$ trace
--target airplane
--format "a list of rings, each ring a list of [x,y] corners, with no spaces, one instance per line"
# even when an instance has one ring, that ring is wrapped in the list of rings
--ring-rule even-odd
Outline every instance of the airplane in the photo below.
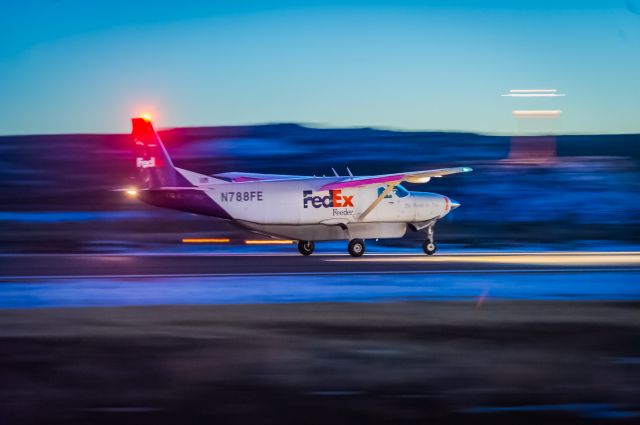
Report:
[[[401,182],[426,183],[432,178],[473,171],[470,167],[447,168],[370,176],[338,175],[327,177],[229,172],[211,175],[201,174],[174,166],[150,119],[146,117],[132,118],[132,137],[134,145],[138,187],[135,192],[140,200],[150,205],[223,219],[251,232],[274,238],[297,240],[299,253],[307,257],[315,251],[315,241],[346,240],[349,255],[360,258],[365,252],[365,239],[402,238],[409,229],[426,233],[422,248],[426,254],[433,255],[436,251],[433,227],[436,222],[461,205],[447,196],[433,193],[409,191],[402,186]]]

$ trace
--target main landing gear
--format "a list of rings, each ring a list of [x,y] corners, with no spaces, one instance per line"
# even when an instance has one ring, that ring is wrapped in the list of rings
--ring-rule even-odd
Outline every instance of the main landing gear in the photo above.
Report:
[[[354,239],[349,242],[348,247],[348,251],[351,256],[356,257],[361,257],[365,252],[365,242],[361,239]],[[312,241],[308,241],[300,240],[298,243],[298,249],[301,254],[305,256],[311,255],[314,251],[315,247],[315,243]]]
[[[305,256],[309,256],[310,255],[314,252],[315,246],[314,242],[312,241],[299,241],[298,244],[298,249],[301,254]]]
[[[365,244],[363,240],[361,239],[354,239],[349,242],[348,247],[348,251],[351,256],[356,257],[361,257],[365,252]]]

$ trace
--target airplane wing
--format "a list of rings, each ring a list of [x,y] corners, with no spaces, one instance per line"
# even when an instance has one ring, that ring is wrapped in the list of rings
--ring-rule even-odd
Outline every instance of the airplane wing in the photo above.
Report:
[[[278,180],[299,179],[304,178],[307,176],[291,175],[267,174],[255,173],[233,172],[227,172],[214,175],[212,176],[218,178],[231,182],[248,182],[253,181],[274,180]]]
[[[320,190],[328,190],[358,187],[375,184],[391,184],[394,186],[404,181],[411,183],[425,183],[434,177],[440,177],[452,174],[469,172],[473,169],[469,167],[456,167],[452,168],[448,168],[429,170],[404,172],[404,173],[370,176],[348,177],[343,180],[326,184]]]
[[[441,177],[447,175],[472,171],[471,167],[455,167],[453,168],[447,168],[430,170],[416,171],[394,174],[372,176],[350,177],[340,181],[329,183],[323,186],[320,190],[329,190],[358,187],[375,184],[376,185],[385,184],[387,186],[364,212],[359,215],[359,219],[362,220],[381,202],[384,197],[392,191],[394,187],[405,181],[412,183],[425,183],[434,177]]]

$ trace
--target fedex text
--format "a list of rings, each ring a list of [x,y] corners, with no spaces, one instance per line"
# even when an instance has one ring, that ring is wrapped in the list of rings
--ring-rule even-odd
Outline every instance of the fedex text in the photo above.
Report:
[[[329,208],[350,207],[354,207],[353,202],[353,195],[343,195],[341,189],[329,190],[328,195],[322,196],[313,194],[313,191],[309,190],[303,190],[303,207],[307,208],[310,206],[314,208]]]

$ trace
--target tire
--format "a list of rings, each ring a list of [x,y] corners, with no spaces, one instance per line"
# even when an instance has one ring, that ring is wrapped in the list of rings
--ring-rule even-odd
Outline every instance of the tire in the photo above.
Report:
[[[435,243],[434,242],[426,241],[423,244],[423,249],[426,255],[432,255],[436,253],[437,248]]]
[[[359,239],[354,239],[349,242],[348,246],[348,250],[349,254],[353,257],[361,257],[365,252],[365,244],[363,240]]]
[[[299,241],[298,244],[298,249],[301,254],[305,256],[307,256],[311,255],[314,251],[315,247],[315,243],[312,241]]]

